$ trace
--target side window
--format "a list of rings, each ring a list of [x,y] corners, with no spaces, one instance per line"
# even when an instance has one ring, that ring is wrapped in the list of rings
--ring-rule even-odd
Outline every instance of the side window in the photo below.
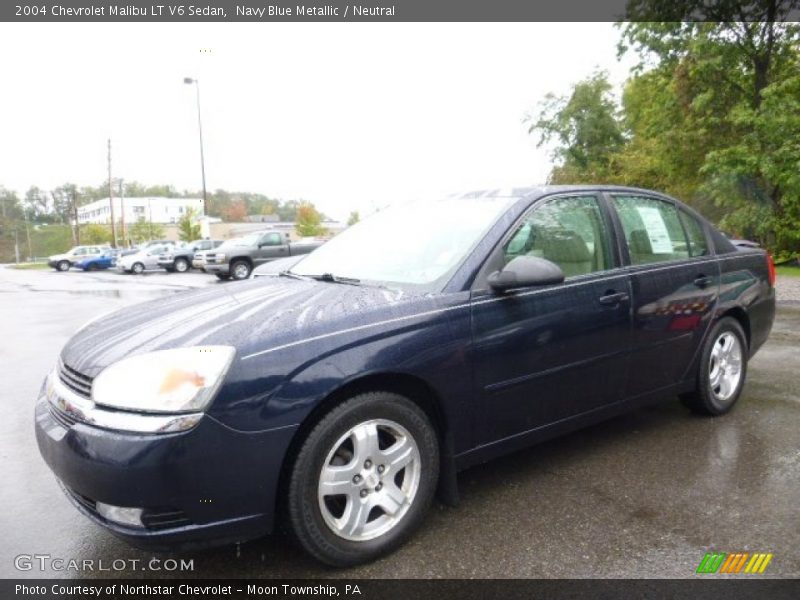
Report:
[[[694,217],[682,209],[679,212],[679,216],[688,237],[690,255],[693,257],[709,255],[708,245],[702,224]]]
[[[556,263],[567,278],[612,268],[608,230],[596,197],[592,195],[558,198],[534,207],[511,237],[504,247],[504,258],[506,263],[519,256],[525,255],[541,257]]]
[[[273,246],[281,245],[282,241],[281,242],[281,237],[279,233],[269,233],[262,237],[261,243],[266,245]]]
[[[613,202],[620,219],[633,265],[648,264],[690,258],[689,246],[675,206],[670,203],[652,198],[636,196],[613,196]]]

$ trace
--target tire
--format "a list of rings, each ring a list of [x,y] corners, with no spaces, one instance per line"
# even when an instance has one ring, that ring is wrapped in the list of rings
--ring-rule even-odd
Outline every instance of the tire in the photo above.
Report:
[[[231,263],[229,269],[230,274],[233,279],[238,280],[242,280],[247,279],[252,271],[252,267],[249,262],[242,260],[238,260]]]
[[[215,273],[216,277],[220,280],[226,280],[230,279],[230,275],[227,273]]]
[[[372,392],[356,396],[337,406],[321,419],[304,440],[289,472],[286,512],[291,532],[300,546],[317,559],[331,566],[346,567],[370,561],[393,551],[403,543],[421,523],[434,496],[439,472],[439,447],[436,433],[425,413],[407,398],[388,392]],[[325,487],[323,478],[326,468],[329,476],[342,478]],[[396,454],[397,468],[390,464],[391,454]],[[325,494],[324,489],[336,491],[342,489],[344,493]],[[357,436],[364,444],[356,445]]]
[[[736,319],[725,316],[714,325],[703,346],[695,390],[681,396],[681,401],[695,413],[714,416],[723,415],[731,410],[739,398],[746,378],[748,346],[743,329]]]
[[[183,258],[178,258],[174,260],[173,270],[179,273],[184,273],[188,271],[190,267],[188,261]]]
[[[57,270],[61,272],[65,272],[69,270],[71,266],[70,262],[67,260],[62,260],[57,263],[56,268]]]
[[[145,268],[144,264],[140,263],[141,262],[137,262],[132,265],[131,270],[133,273],[138,275],[144,273]]]

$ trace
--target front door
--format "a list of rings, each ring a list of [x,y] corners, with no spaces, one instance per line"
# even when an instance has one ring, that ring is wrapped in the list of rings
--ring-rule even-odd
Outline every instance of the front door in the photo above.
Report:
[[[502,253],[502,261],[492,258],[499,266],[522,254],[539,256],[560,265],[566,280],[560,284],[522,289],[499,295],[488,289],[474,291],[472,308],[474,349],[475,381],[484,406],[484,444],[521,434],[600,407],[620,399],[625,387],[631,327],[629,278],[627,273],[620,269],[608,214],[602,201],[592,193],[557,197],[540,201],[514,227],[496,252]]]
[[[278,232],[268,232],[261,237],[258,244],[258,249],[254,258],[254,262],[258,265],[288,255],[288,245],[284,242],[284,238],[282,234]]]

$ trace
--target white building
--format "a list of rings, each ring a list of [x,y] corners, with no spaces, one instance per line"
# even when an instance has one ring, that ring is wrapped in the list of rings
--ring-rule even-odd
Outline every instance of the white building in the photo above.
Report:
[[[123,205],[125,211],[124,218],[125,224],[132,224],[142,219],[146,221],[163,224],[177,223],[188,209],[194,208],[197,216],[202,215],[203,203],[201,198],[132,197],[125,198],[114,197],[113,201],[114,205],[114,218],[117,222],[121,221]],[[78,208],[78,220],[80,224],[94,223],[99,224],[109,224],[111,219],[111,207],[108,197],[85,205]]]

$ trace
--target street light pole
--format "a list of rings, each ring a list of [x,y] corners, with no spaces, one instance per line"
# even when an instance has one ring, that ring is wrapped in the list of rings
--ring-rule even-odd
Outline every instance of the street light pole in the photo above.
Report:
[[[186,77],[183,82],[188,85],[195,85],[196,91],[196,98],[198,118],[198,123],[200,146],[201,168],[203,195],[203,214],[207,215],[207,196],[204,161],[204,151],[202,127],[200,101],[199,80],[197,79]]]

